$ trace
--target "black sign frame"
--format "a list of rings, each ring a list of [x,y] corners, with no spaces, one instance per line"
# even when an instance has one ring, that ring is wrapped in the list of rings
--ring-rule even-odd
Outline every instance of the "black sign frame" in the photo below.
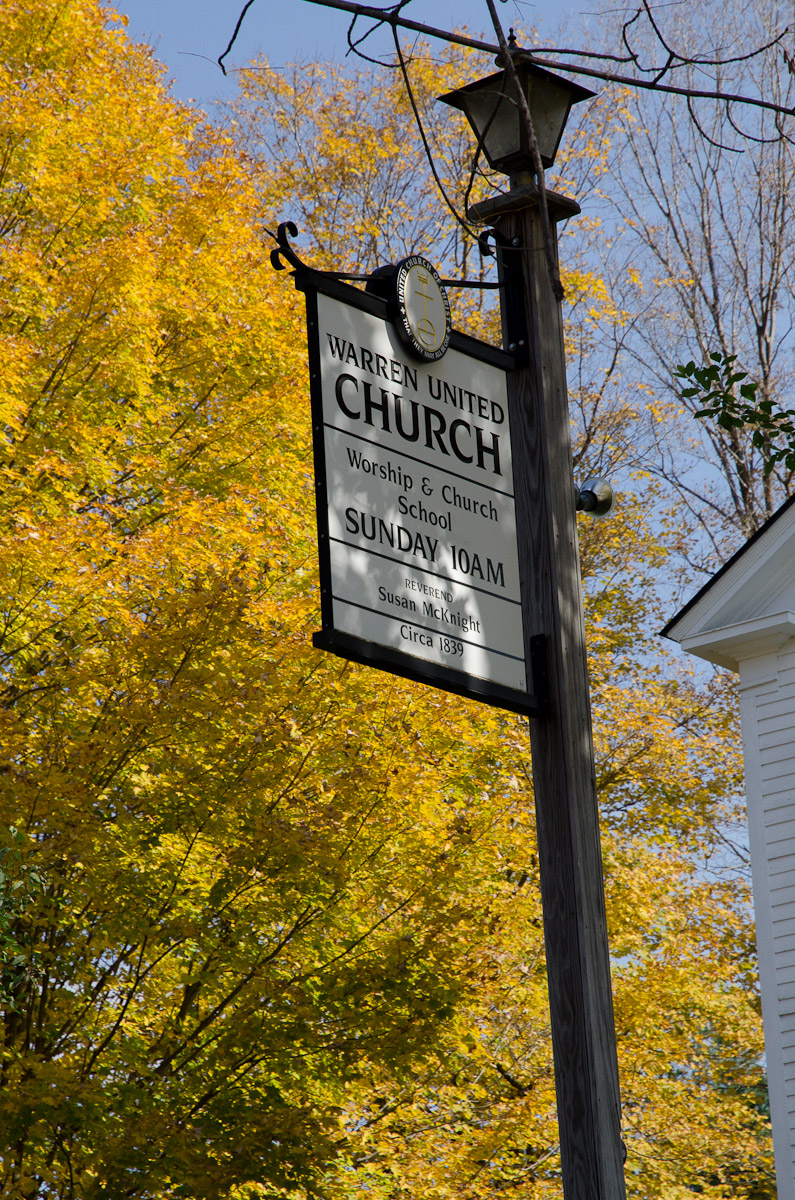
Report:
[[[533,690],[525,692],[425,660],[336,629],[334,625],[331,560],[328,519],[329,498],[327,485],[322,382],[317,295],[322,294],[387,321],[392,317],[388,302],[377,295],[359,289],[305,267],[293,272],[295,287],[305,295],[308,345],[318,541],[321,613],[322,629],[313,635],[313,646],[343,658],[380,669],[399,676],[529,717],[543,717],[548,711],[546,651],[547,638],[543,635],[526,638],[525,669]],[[448,346],[467,355],[505,370],[511,370],[515,360],[511,354],[453,329]],[[527,625],[522,596],[523,623]]]

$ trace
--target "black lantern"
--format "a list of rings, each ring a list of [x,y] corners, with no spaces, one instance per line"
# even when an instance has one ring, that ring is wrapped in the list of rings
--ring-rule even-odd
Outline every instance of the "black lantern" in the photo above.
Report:
[[[440,101],[463,110],[491,167],[498,172],[510,175],[533,169],[525,127],[508,73],[504,70],[439,97]],[[546,169],[552,166],[572,104],[592,97],[595,93],[536,65],[530,57],[521,51],[514,51],[512,56],[518,77],[529,107],[542,163]]]

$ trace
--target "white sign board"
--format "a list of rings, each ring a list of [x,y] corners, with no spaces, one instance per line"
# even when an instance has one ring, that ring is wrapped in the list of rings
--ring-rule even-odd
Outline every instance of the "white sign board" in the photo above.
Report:
[[[324,630],[315,643],[369,661],[404,674],[524,711],[530,700],[524,642],[505,369],[451,346],[439,361],[425,364],[410,355],[385,316],[307,287]]]

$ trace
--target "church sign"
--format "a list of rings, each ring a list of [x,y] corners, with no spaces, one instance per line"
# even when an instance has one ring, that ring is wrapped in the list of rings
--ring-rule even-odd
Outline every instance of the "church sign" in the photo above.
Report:
[[[295,282],[306,295],[320,564],[322,630],[313,639],[319,648],[519,712],[537,715],[540,710],[525,653],[506,377],[510,355],[452,330],[445,291],[431,264],[414,255],[396,268],[391,302],[313,272],[296,272]]]

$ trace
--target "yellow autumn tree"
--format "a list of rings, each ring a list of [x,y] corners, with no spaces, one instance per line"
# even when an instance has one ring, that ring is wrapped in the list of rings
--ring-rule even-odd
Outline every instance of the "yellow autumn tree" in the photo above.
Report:
[[[337,1152],[344,1082],[367,1068],[423,1057],[464,983],[453,960],[467,952],[480,917],[460,875],[470,852],[442,783],[440,759],[453,734],[423,750],[434,711],[422,718],[410,690],[382,687],[312,652],[309,634],[316,623],[310,458],[297,307],[271,272],[258,228],[259,201],[225,138],[168,98],[152,58],[110,28],[95,3],[43,3],[2,10],[5,275],[3,279],[3,820],[9,834],[2,1112],[4,1186],[9,1195],[221,1195],[249,1178],[284,1187],[311,1179]],[[495,770],[478,747],[458,768],[486,781]]]
[[[12,1200],[287,1196],[470,1197],[557,1195],[559,1175],[527,739],[520,719],[317,654],[310,643],[319,622],[313,530],[314,497],[301,307],[286,277],[271,272],[262,224],[281,217],[297,186],[288,157],[256,156],[259,122],[287,120],[306,95],[265,70],[230,129],[215,128],[168,97],[157,65],[94,0],[9,0],[0,13],[1,447],[0,846],[0,1181]],[[710,878],[703,860],[737,807],[730,710],[718,693],[710,708],[696,683],[669,678],[650,644],[646,608],[668,536],[631,511],[586,535],[598,748],[632,1195],[674,1200],[696,1187],[706,1196],[763,1196],[770,1171],[743,882]],[[410,113],[397,85],[378,102],[364,79],[319,78],[312,102],[315,156],[299,187],[308,214],[333,195],[351,210],[309,248],[333,258],[361,237],[376,261],[380,233],[421,175]],[[317,100],[343,86],[357,119],[347,136],[388,153],[356,202],[334,106]],[[411,238],[445,228],[428,188],[427,209]],[[440,71],[426,65],[417,93],[427,105]],[[487,306],[470,314],[483,332],[494,319]],[[410,179],[401,179],[397,145],[406,152]]]

